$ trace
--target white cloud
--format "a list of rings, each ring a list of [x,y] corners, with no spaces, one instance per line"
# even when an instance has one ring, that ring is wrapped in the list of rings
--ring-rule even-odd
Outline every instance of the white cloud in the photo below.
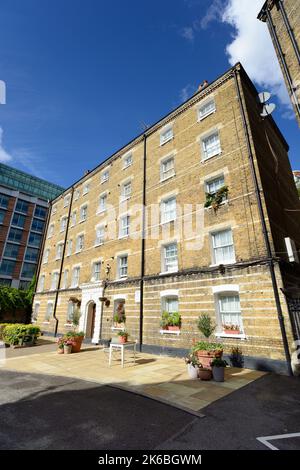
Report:
[[[3,130],[1,126],[0,128],[0,162],[4,162],[5,163],[10,161],[13,159],[12,155],[11,155],[4,149],[3,144]]]
[[[240,61],[245,68],[251,79],[255,81],[260,86],[269,89],[272,93],[277,95],[282,104],[287,105],[290,103],[288,95],[283,79],[283,77],[275,51],[271,40],[267,25],[258,20],[257,16],[265,0],[234,0],[229,0],[226,3],[221,16],[221,21],[230,25],[234,28],[233,40],[227,45],[226,50],[229,62],[232,65]]]
[[[195,41],[194,40],[194,31],[192,27],[185,27],[180,30],[180,35],[187,40],[191,42]]]
[[[226,53],[231,66],[240,61],[252,80],[261,88],[264,88],[277,96],[280,102],[284,107],[284,118],[290,115],[291,104],[276,54],[270,36],[267,25],[258,20],[257,16],[263,5],[265,0],[213,0],[210,6],[204,15],[194,21],[191,27],[186,29],[192,29],[194,37],[198,30],[207,29],[210,23],[214,21],[218,21],[231,26],[233,29],[233,33],[230,38],[226,47]],[[188,35],[192,36],[191,31]]]
[[[180,102],[184,102],[188,100],[195,92],[196,91],[196,87],[190,84],[189,84],[182,88],[179,94]]]

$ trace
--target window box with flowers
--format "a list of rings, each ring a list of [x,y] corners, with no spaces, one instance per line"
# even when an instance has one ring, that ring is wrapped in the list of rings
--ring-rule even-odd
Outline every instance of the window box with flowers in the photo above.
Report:
[[[163,311],[162,313],[162,317],[160,325],[161,325],[162,329],[162,333],[169,332],[173,332],[177,334],[181,333],[180,332],[181,326],[181,317],[179,313],[177,312],[171,312]]]
[[[238,335],[242,334],[242,332],[239,325],[229,324],[223,324],[222,326],[224,334],[234,334]]]
[[[222,186],[219,190],[214,193],[206,193],[206,200],[204,206],[205,208],[209,208],[212,207],[216,213],[219,208],[221,204],[227,201],[229,191],[228,186]]]

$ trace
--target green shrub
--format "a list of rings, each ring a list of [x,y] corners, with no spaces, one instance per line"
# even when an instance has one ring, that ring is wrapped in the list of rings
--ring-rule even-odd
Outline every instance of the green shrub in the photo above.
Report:
[[[210,351],[223,350],[223,345],[220,343],[212,343],[204,341],[199,341],[194,345],[193,350],[194,352],[201,350]]]
[[[3,336],[4,330],[7,325],[12,325],[9,323],[1,323],[0,326],[0,340],[3,340]]]
[[[40,334],[40,327],[35,325],[27,324],[28,325],[22,324],[9,324],[4,327],[2,334],[3,340],[7,343],[12,345],[16,345],[23,342],[27,342],[31,340],[33,335],[36,339]]]
[[[211,317],[207,314],[204,314],[204,313],[200,315],[198,319],[198,328],[203,335],[207,338],[209,338],[215,330],[216,326],[212,321]]]

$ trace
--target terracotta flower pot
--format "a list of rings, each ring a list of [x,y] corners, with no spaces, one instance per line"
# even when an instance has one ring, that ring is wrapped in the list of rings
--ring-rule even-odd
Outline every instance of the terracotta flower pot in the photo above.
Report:
[[[76,353],[80,351],[83,339],[84,339],[84,336],[74,336],[76,337],[72,338],[72,342],[73,340],[75,344],[73,345],[72,352]]]
[[[211,366],[211,362],[215,356],[215,352],[214,351],[200,350],[198,352],[197,350],[197,355],[200,363],[201,363],[204,368],[210,368]]]
[[[123,344],[127,342],[128,338],[124,336],[119,336],[119,343]]]
[[[179,331],[180,329],[180,327],[178,326],[174,326],[168,325],[167,329],[170,331]]]
[[[212,372],[211,370],[207,370],[199,368],[198,375],[200,379],[204,381],[208,381],[211,380],[212,376]]]

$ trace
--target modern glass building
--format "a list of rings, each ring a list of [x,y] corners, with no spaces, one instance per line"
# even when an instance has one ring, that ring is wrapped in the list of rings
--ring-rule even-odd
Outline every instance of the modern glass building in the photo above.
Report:
[[[27,287],[35,273],[39,257],[40,251],[46,220],[49,202],[60,194],[64,188],[28,174],[16,169],[0,163],[0,284],[23,288]]]

